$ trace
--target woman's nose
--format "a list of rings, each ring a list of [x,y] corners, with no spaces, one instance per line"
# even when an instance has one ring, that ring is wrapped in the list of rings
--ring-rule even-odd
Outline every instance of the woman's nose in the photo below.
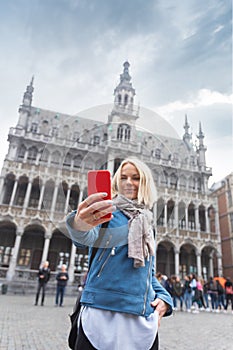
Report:
[[[129,176],[127,179],[127,184],[132,184],[132,180]]]

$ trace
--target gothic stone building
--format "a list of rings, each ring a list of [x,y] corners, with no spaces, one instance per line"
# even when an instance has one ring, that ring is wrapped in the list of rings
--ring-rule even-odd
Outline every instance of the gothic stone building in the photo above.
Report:
[[[185,119],[183,139],[154,134],[144,130],[137,131],[136,121],[140,117],[140,109],[134,106],[135,93],[129,73],[129,63],[125,61],[119,83],[114,90],[114,101],[112,109],[106,117],[105,123],[46,110],[32,105],[33,91],[33,79],[27,88],[20,107],[17,126],[11,128],[8,135],[9,149],[4,161],[0,181],[0,276],[9,282],[34,280],[38,269],[42,261],[49,260],[51,269],[55,273],[62,263],[66,263],[69,269],[70,281],[74,283],[87,268],[87,252],[76,249],[67,235],[64,219],[68,212],[75,209],[80,201],[86,196],[87,178],[87,171],[91,169],[101,169],[108,168],[113,174],[119,165],[120,161],[127,156],[136,157],[147,163],[152,171],[157,188],[157,197],[154,207],[157,249],[157,270],[167,275],[175,274],[181,276],[193,272],[200,276],[222,275],[221,245],[218,218],[218,207],[215,199],[209,197],[208,179],[211,175],[211,168],[206,167],[204,137],[200,124],[197,145],[193,147],[187,117]]]

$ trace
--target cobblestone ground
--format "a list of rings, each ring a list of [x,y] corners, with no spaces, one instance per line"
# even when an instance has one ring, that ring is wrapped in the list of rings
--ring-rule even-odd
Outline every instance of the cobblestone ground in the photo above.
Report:
[[[76,299],[72,297],[65,297],[64,304],[62,308],[54,306],[54,297],[46,295],[45,306],[34,306],[34,295],[21,296],[7,295],[0,295],[0,350],[68,350],[67,339],[70,323],[68,315],[72,312],[73,305]],[[201,312],[198,314],[190,314],[183,312],[176,312],[173,316],[163,319],[159,330],[160,342],[160,350],[173,350],[177,349],[182,350],[217,350],[233,349],[232,330],[233,332],[233,316],[230,310],[225,314],[221,314]],[[132,349],[123,349],[126,350],[134,350]]]

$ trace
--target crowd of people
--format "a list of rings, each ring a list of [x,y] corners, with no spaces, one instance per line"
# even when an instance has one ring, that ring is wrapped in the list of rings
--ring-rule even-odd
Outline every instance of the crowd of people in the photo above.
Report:
[[[210,277],[207,281],[192,274],[187,275],[181,280],[179,276],[173,275],[168,277],[160,272],[157,272],[156,277],[164,287],[170,294],[173,300],[174,308],[175,311],[180,310],[195,313],[204,310],[208,312],[217,312],[223,311],[225,314],[230,305],[232,313],[233,315],[233,284],[230,278],[222,279]]]

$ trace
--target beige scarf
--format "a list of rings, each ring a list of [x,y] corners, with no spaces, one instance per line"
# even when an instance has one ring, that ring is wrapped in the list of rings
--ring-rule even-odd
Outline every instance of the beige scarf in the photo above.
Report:
[[[113,200],[114,204],[118,210],[122,211],[129,219],[128,226],[129,224],[128,243],[128,257],[134,259],[134,267],[136,268],[145,266],[145,259],[155,255],[155,243],[152,225],[152,212],[148,209],[145,208],[145,205],[139,204],[134,200],[130,200],[125,197],[121,195],[117,195]]]

